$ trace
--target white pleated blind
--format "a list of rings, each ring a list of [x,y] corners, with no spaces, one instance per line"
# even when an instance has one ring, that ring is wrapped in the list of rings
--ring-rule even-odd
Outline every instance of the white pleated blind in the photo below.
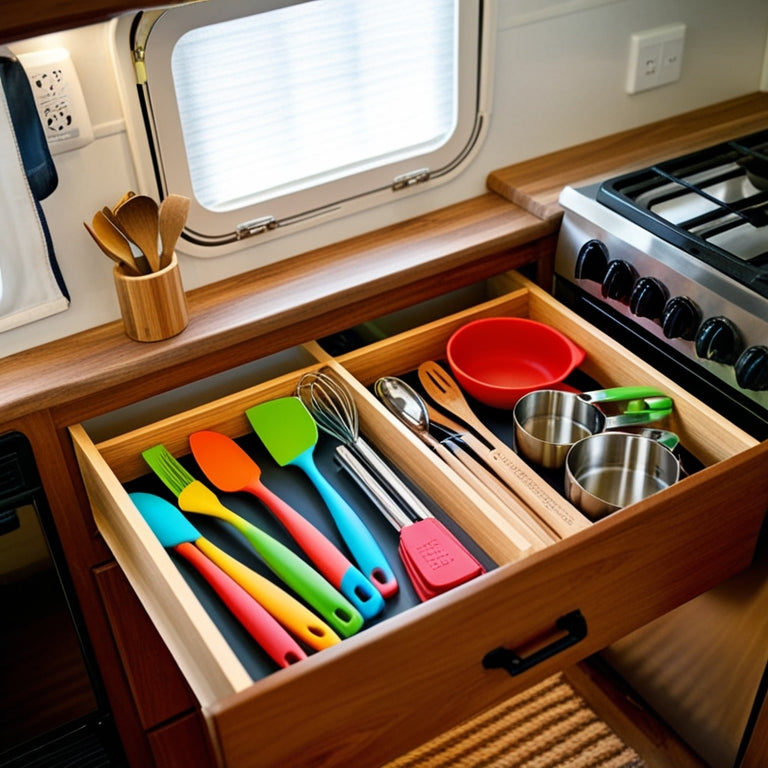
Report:
[[[189,172],[195,198],[211,211],[227,211],[407,158],[420,156],[442,146],[456,130],[458,104],[458,0],[316,0],[193,29],[179,38],[171,55],[172,73]]]

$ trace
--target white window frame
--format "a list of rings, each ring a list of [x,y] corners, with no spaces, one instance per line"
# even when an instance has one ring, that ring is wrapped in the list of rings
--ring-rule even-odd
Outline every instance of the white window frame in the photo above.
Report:
[[[180,252],[199,257],[220,256],[293,231],[429,189],[454,177],[463,170],[482,142],[487,128],[486,102],[493,45],[488,31],[491,0],[459,0],[459,106],[456,129],[447,143],[427,156],[413,157],[293,193],[229,211],[209,211],[195,199],[186,160],[182,131],[175,99],[171,63],[174,42],[189,29],[294,3],[298,0],[229,0],[204,2],[141,13],[116,25],[114,47],[127,121],[127,129],[143,190],[163,198],[169,191],[189,196],[192,201],[187,225],[177,247]],[[128,65],[125,53],[126,39],[132,56]]]

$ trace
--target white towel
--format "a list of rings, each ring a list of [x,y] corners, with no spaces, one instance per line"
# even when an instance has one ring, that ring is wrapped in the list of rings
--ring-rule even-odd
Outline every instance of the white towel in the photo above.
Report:
[[[42,215],[29,184],[11,119],[9,107],[4,90],[0,87],[0,207],[0,332],[67,310],[69,302],[59,286],[51,266],[49,250]]]

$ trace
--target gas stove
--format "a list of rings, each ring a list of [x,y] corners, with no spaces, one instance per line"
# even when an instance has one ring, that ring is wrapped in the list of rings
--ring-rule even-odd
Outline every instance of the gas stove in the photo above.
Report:
[[[581,188],[566,187],[559,198],[564,214],[555,261],[555,295],[562,301],[742,427],[760,439],[768,438],[768,130]]]

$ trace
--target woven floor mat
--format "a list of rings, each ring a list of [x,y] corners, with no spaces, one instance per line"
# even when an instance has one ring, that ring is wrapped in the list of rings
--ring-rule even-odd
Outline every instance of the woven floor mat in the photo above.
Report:
[[[445,733],[385,766],[391,768],[642,768],[645,764],[635,751],[624,743],[594,712],[561,675],[555,675],[472,720]]]

